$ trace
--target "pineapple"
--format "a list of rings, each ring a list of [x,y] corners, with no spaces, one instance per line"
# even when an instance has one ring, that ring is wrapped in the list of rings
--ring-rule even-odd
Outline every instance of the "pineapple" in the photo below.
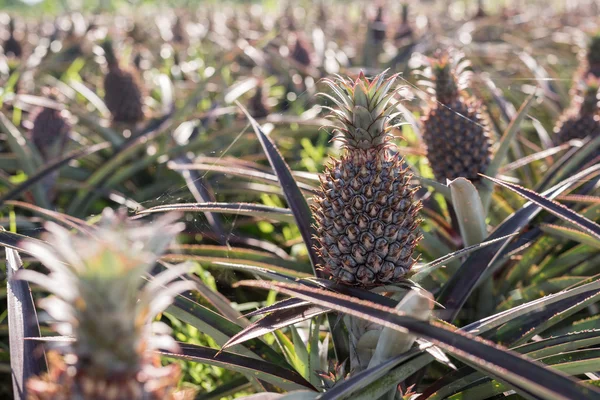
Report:
[[[292,34],[293,44],[293,48],[291,52],[291,58],[300,66],[305,68],[310,67],[313,63],[312,49],[303,35],[299,34]]]
[[[9,31],[9,36],[4,42],[2,46],[3,47],[4,55],[8,57],[20,58],[22,54],[22,47],[20,43],[15,36],[15,26],[14,19],[10,18],[8,29]]]
[[[96,229],[85,234],[73,235],[66,229],[48,222],[46,242],[35,241],[25,242],[24,247],[39,259],[50,271],[48,275],[30,270],[22,270],[17,278],[27,280],[48,290],[52,295],[39,303],[54,321],[52,327],[58,334],[73,337],[74,341],[60,347],[62,355],[55,351],[50,354],[48,374],[30,379],[27,383],[28,399],[33,400],[63,400],[78,399],[113,400],[172,399],[181,398],[175,390],[179,377],[179,368],[175,365],[162,367],[156,349],[177,351],[178,347],[163,323],[151,321],[170,304],[174,296],[193,287],[191,281],[184,280],[174,281],[190,268],[184,265],[170,268],[145,285],[145,277],[151,270],[160,254],[182,228],[182,224],[174,224],[174,215],[167,215],[148,226],[126,221],[125,214],[106,209],[102,214],[101,225]]]
[[[252,116],[256,119],[262,119],[267,117],[270,113],[270,108],[267,102],[267,97],[263,90],[263,83],[258,83],[254,96],[251,99],[249,105],[249,109]]]
[[[560,144],[573,139],[581,139],[587,136],[596,137],[600,135],[600,119],[598,103],[598,91],[600,84],[600,79],[594,77],[590,75],[583,86],[579,88],[573,98],[572,105],[561,117],[554,130],[556,143]]]
[[[111,40],[105,40],[102,46],[104,50],[108,68],[108,72],[104,79],[105,101],[107,107],[110,111],[115,122],[132,123],[136,123],[140,121],[144,118],[143,103],[143,97],[140,84],[139,79],[135,71],[121,68],[115,54]]]
[[[40,107],[34,111],[31,118],[32,122],[31,137],[32,141],[44,159],[47,161],[61,155],[65,146],[71,127],[66,117],[66,111],[59,108],[45,107]],[[56,89],[45,89],[44,92],[51,101],[55,102],[58,94]]]
[[[386,36],[387,25],[383,16],[384,11],[383,6],[379,6],[375,18],[369,22],[367,32],[367,37],[364,44],[363,59],[363,64],[367,67],[376,68],[379,63],[379,56],[383,51],[383,47]]]
[[[333,159],[321,179],[320,189],[314,200],[313,209],[316,221],[317,243],[316,249],[322,261],[321,268],[336,281],[348,285],[371,287],[399,282],[409,273],[415,261],[411,256],[420,238],[417,229],[420,221],[417,215],[422,203],[414,199],[415,189],[408,184],[412,176],[403,166],[403,159],[390,151],[391,130],[396,126],[387,122],[397,116],[391,103],[396,91],[389,91],[398,75],[385,79],[383,73],[369,81],[361,72],[356,82],[340,77],[335,81],[324,79],[325,83],[331,88],[336,97],[325,95],[337,105],[339,109],[332,109],[332,115],[341,126],[336,128],[337,139],[343,143],[345,151],[340,160]]]
[[[441,183],[461,177],[477,182],[481,179],[477,173],[483,173],[489,164],[491,156],[488,120],[481,102],[470,96],[464,91],[468,83],[469,73],[463,69],[469,64],[462,60],[462,54],[438,53],[437,59],[431,60],[432,78],[435,88],[434,93],[435,97],[422,119],[423,129],[423,138],[428,150],[427,156],[435,177]]]
[[[413,37],[413,29],[408,20],[409,11],[408,7],[408,3],[402,3],[402,10],[401,23],[398,28],[396,32],[395,39],[400,40],[407,38]]]
[[[370,25],[370,33],[372,36],[373,42],[380,43],[384,41],[386,37],[387,26],[384,20],[383,16],[384,10],[383,6],[379,6],[377,10],[376,16]]]

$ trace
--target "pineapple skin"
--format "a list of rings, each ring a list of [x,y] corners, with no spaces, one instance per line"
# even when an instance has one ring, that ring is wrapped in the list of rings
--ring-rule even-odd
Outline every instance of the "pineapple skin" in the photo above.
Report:
[[[427,148],[427,156],[436,180],[442,183],[461,177],[468,179],[474,182],[480,181],[479,173],[484,173],[490,163],[491,157],[489,132],[487,119],[483,113],[482,105],[473,99],[465,100],[458,96],[446,104],[434,103],[422,119],[423,129],[423,138]]]
[[[369,287],[390,284],[401,281],[409,272],[415,262],[412,257],[413,251],[420,238],[417,229],[419,222],[418,213],[422,204],[414,200],[415,189],[409,186],[411,175],[402,168],[402,160],[396,155],[390,156],[387,149],[373,151],[354,149],[326,169],[319,194],[315,199],[314,210],[319,245],[316,250],[324,263],[322,269],[342,284]]]

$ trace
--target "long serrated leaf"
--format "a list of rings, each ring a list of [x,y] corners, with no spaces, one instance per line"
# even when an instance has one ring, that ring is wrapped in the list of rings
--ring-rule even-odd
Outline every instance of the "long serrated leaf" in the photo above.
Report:
[[[315,268],[315,276],[319,275],[316,267],[319,263],[317,255],[313,248],[313,220],[311,211],[296,182],[292,174],[290,169],[279,152],[273,141],[264,133],[261,127],[241,104],[237,103],[245,114],[252,125],[254,131],[270,163],[278,178],[283,190],[288,204],[293,214],[303,239],[306,245],[313,268]]]
[[[491,176],[496,176],[507,155],[512,142],[531,106],[536,97],[533,93],[525,101],[507,128],[500,140],[500,144],[494,155],[492,160],[486,170],[486,175]],[[490,184],[484,182],[482,186],[480,194],[484,208],[484,209],[488,209],[491,198],[491,194],[493,190]]]
[[[220,352],[216,349],[190,344],[180,344],[181,352],[158,352],[161,354],[168,357],[198,362],[205,364],[213,365],[250,375],[275,385],[285,390],[292,390],[307,389],[316,390],[311,384],[294,371],[266,361],[228,352]]]
[[[7,286],[7,303],[11,370],[12,370],[13,392],[16,400],[27,400],[26,386],[27,379],[38,375],[46,369],[45,355],[38,343],[25,340],[26,337],[40,337],[40,330],[36,311],[28,282],[13,279],[13,275],[22,267],[22,262],[17,252],[10,248],[5,248],[6,254]]]
[[[444,350],[469,362],[478,369],[501,379],[517,389],[528,394],[532,393],[544,399],[594,399],[600,396],[600,389],[580,385],[575,381],[564,375],[547,369],[512,352],[485,341],[478,340],[470,335],[453,332],[441,325],[421,321],[407,316],[391,308],[380,306],[350,297],[294,284],[272,283],[261,281],[250,281],[243,284],[250,286],[274,290],[312,302],[319,305],[403,332],[409,332],[426,338]]]
[[[533,191],[511,183],[487,176],[483,176],[486,178],[497,184],[509,189],[515,192],[535,204],[543,208],[554,215],[574,225],[578,228],[583,230],[600,241],[600,225],[577,213],[567,207]]]
[[[107,148],[111,145],[107,141],[96,145],[73,151],[53,162],[47,165],[43,166],[43,168],[28,178],[28,179],[0,197],[0,205],[4,203],[5,201],[13,199],[28,189],[48,175],[66,165],[71,161],[81,158]]]
[[[12,151],[17,157],[18,164],[19,164],[28,177],[34,176],[37,170],[37,166],[42,164],[40,156],[35,154],[33,148],[29,146],[25,138],[22,134],[5,115],[4,113],[0,111],[0,129],[5,132],[8,144]],[[33,186],[32,190],[36,203],[43,208],[51,208],[48,198],[41,185],[38,184]]]
[[[585,233],[578,230],[552,224],[541,224],[540,229],[544,232],[564,239],[568,239],[600,249],[600,240],[597,239]]]
[[[226,203],[210,202],[208,203],[189,203],[162,205],[139,211],[138,214],[148,214],[153,213],[174,211],[189,212],[214,212],[238,215],[244,215],[275,220],[280,222],[295,223],[294,217],[289,209],[268,206],[260,204],[246,203]]]
[[[503,242],[499,242],[476,251],[470,255],[460,268],[443,287],[437,298],[439,302],[447,308],[446,314],[442,318],[447,321],[451,321],[455,319],[463,305],[486,271],[493,263],[499,254],[508,244],[508,240]],[[509,217],[493,231],[487,239],[491,240],[518,232],[530,222],[541,210],[539,206],[529,203]],[[593,174],[600,166],[589,168],[574,175],[543,193],[547,197],[551,199],[561,194],[572,186],[579,183],[579,179],[585,179],[589,174]]]
[[[306,320],[318,315],[324,314],[329,311],[327,308],[320,307],[316,307],[312,305],[301,305],[296,307],[277,310],[259,320],[246,328],[231,338],[228,342],[223,345],[223,349],[243,343],[247,340],[257,338],[274,331]]]
[[[411,276],[411,280],[418,282],[423,279],[436,269],[444,265],[443,264],[471,253],[479,249],[501,241],[509,239],[517,234],[512,234],[506,236],[476,244],[454,252],[450,253],[435,260],[429,263],[418,266],[413,268],[414,275]]]

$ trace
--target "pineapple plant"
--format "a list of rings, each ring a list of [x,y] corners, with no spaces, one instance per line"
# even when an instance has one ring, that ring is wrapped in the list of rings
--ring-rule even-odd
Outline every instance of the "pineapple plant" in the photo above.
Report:
[[[153,322],[157,314],[167,307],[175,295],[192,288],[191,281],[177,280],[190,267],[183,265],[170,268],[145,285],[144,276],[150,272],[158,257],[178,232],[182,231],[183,223],[173,223],[177,216],[167,215],[148,226],[128,221],[125,214],[104,209],[99,228],[73,236],[68,230],[53,223],[47,223],[47,242],[27,241],[23,245],[51,271],[47,275],[31,270],[21,270],[17,277],[34,283],[49,291],[52,295],[39,302],[53,320],[52,327],[57,333],[75,339],[49,354],[49,372],[42,376],[31,378],[27,383],[28,398],[32,400],[87,399],[105,400],[164,399],[182,398],[175,390],[179,377],[179,369],[176,365],[162,366],[155,349],[178,350],[177,345],[162,322]]]
[[[114,51],[113,45],[111,40],[107,39],[102,44],[108,68],[108,72],[104,78],[105,103],[112,115],[113,121],[125,123],[136,123],[144,119],[143,99],[143,95],[139,78],[135,70],[126,69],[121,67]]]
[[[596,137],[600,135],[600,119],[598,103],[598,93],[600,80],[590,75],[583,86],[579,88],[573,98],[571,107],[565,111],[559,120],[554,130],[555,138],[558,145],[573,139],[581,139],[587,136]]]
[[[423,128],[423,137],[427,150],[427,157],[436,179],[441,183],[461,177],[477,182],[481,179],[478,174],[485,171],[490,162],[491,150],[489,123],[482,103],[465,91],[468,85],[470,75],[469,71],[465,69],[469,64],[463,60],[462,54],[447,52],[438,52],[436,59],[429,59],[431,66],[429,76],[434,97],[429,103],[428,108],[421,120]]]
[[[370,80],[361,72],[356,81],[339,77],[337,81],[327,79],[323,80],[332,90],[336,98],[327,95],[339,108],[332,111],[332,117],[339,123],[335,129],[336,137],[343,144],[345,151],[339,160],[332,158],[321,179],[321,185],[313,205],[317,235],[317,251],[322,261],[322,269],[336,281],[348,285],[370,287],[392,284],[401,281],[410,271],[415,261],[412,256],[420,237],[417,229],[420,222],[418,215],[422,202],[415,200],[415,188],[410,186],[411,175],[403,165],[403,159],[391,151],[391,132],[397,125],[390,123],[395,118],[393,103],[396,90],[390,90],[398,75],[385,79],[383,73]]]

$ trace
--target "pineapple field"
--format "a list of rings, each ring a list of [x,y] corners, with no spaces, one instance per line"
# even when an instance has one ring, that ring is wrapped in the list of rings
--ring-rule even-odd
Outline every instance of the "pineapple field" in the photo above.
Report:
[[[187,1],[101,0],[89,2],[0,0],[0,347],[0,399],[33,400],[317,400],[476,400],[495,399],[600,400],[600,4],[599,0],[505,1],[478,0],[284,1]]]

